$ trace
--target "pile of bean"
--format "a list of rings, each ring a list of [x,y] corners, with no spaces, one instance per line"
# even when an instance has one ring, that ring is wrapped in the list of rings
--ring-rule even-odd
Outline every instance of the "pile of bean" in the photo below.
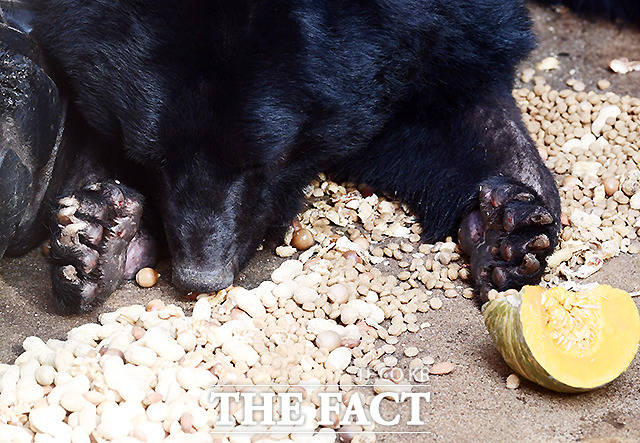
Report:
[[[437,360],[416,347],[396,348],[401,334],[430,327],[419,314],[441,309],[450,297],[474,297],[466,282],[470,275],[452,238],[433,244],[420,243],[420,227],[406,206],[350,184],[336,184],[322,175],[307,188],[309,207],[291,228],[275,254],[288,258],[256,289],[234,287],[216,294],[200,294],[190,317],[179,308],[155,299],[146,306],[134,305],[99,315],[99,323],[86,324],[69,331],[66,340],[25,338],[24,351],[12,365],[0,365],[0,436],[16,442],[190,441],[223,442],[268,441],[269,427],[247,429],[217,425],[219,404],[209,401],[209,386],[268,385],[275,393],[284,389],[303,393],[306,424],[287,435],[278,434],[272,438],[300,441],[374,441],[373,427],[317,427],[318,390],[342,390],[346,400],[362,385],[373,385],[357,391],[367,405],[376,392],[390,391],[400,383],[418,385],[428,380],[428,374],[441,375],[455,371],[454,363]],[[561,188],[564,226],[558,251],[554,255],[545,280],[553,282],[586,274],[599,265],[594,258],[605,259],[623,252],[640,253],[637,235],[640,224],[640,153],[637,148],[640,100],[608,93],[553,91],[537,76],[533,89],[514,90],[526,123],[548,167],[556,173]],[[406,381],[402,371],[393,371],[402,353],[412,369],[425,368]],[[506,387],[516,389],[520,381],[511,376]],[[371,379],[363,377],[365,367],[376,375]],[[234,408],[234,416],[241,422],[241,410]]]
[[[534,86],[532,90],[526,88],[515,90],[514,95],[523,113],[524,120],[548,168],[556,174],[562,200],[563,226],[559,248],[550,260],[550,269],[544,280],[559,284],[563,279],[583,278],[598,270],[604,260],[625,253],[636,253],[640,252],[640,154],[640,99],[627,96],[621,97],[613,93],[579,92],[569,90],[553,91],[542,77],[533,77]]]

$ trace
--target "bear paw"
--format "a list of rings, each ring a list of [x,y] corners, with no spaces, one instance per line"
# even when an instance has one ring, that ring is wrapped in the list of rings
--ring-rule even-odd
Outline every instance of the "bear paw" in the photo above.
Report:
[[[511,288],[519,288],[524,285],[538,283],[546,265],[546,258],[553,250],[556,244],[559,227],[558,220],[539,198],[526,186],[503,177],[495,177],[484,182],[480,187],[478,207],[464,218],[459,229],[458,236],[461,248],[469,258],[471,273],[478,291],[484,301],[492,288],[501,291]]]
[[[106,181],[88,185],[72,195],[59,199],[59,207],[54,210],[52,226],[51,249],[53,291],[56,302],[61,310],[67,312],[76,312],[87,311],[109,295],[127,278],[132,278],[141,267],[153,264],[155,247],[151,238],[140,231],[140,224],[142,212],[142,196],[135,191],[116,182]]]

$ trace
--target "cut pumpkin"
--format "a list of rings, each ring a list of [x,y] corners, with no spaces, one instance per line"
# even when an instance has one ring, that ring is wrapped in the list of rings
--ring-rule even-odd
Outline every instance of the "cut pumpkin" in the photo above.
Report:
[[[536,286],[526,286],[517,294],[508,296],[485,303],[482,310],[486,325],[492,338],[507,364],[520,375],[549,389],[562,392],[582,392],[600,387],[613,380],[626,370],[636,354],[640,340],[640,318],[637,307],[628,293],[607,285],[601,285],[591,290],[577,293],[559,287],[547,289]]]

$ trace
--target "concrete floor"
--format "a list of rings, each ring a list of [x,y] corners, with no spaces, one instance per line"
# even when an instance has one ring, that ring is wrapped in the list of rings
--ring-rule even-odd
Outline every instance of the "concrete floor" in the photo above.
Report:
[[[432,393],[432,400],[426,411],[427,423],[421,435],[399,434],[380,435],[378,440],[390,442],[418,441],[569,441],[582,440],[605,441],[640,441],[640,362],[636,359],[627,372],[605,389],[581,395],[560,395],[551,393],[524,381],[518,390],[506,390],[504,381],[510,371],[495,350],[476,307],[471,301],[460,298],[446,301],[443,310],[421,314],[421,321],[429,321],[432,327],[401,337],[401,344],[416,345],[424,354],[456,364],[454,372],[445,376],[432,376],[425,389]],[[47,263],[37,250],[23,257],[1,260],[0,270],[0,362],[11,362],[21,351],[22,340],[31,334],[45,338],[64,338],[66,330],[83,323],[96,320],[98,312],[111,311],[126,304],[143,303],[156,297],[180,305],[188,311],[190,307],[163,277],[153,289],[141,289],[129,282],[109,298],[99,311],[81,316],[57,316],[50,300],[50,286]],[[596,88],[597,80],[607,79],[612,83],[611,92],[640,96],[640,72],[617,76],[606,68],[610,59],[620,57],[640,60],[640,32],[630,29],[621,29],[612,24],[583,21],[567,11],[531,6],[540,46],[521,67],[531,67],[545,56],[554,55],[560,60],[560,69],[544,75],[554,88],[563,89],[567,79],[573,77],[586,82],[587,90]],[[592,279],[631,291],[640,290],[640,256],[622,256],[609,262]],[[251,287],[268,276],[280,260],[267,252],[261,252],[235,283]],[[399,366],[406,368],[409,362],[398,354]],[[161,273],[169,275],[166,265],[158,267]]]
[[[522,68],[532,68],[545,57],[554,56],[560,61],[559,68],[543,75],[554,89],[568,89],[566,82],[570,77],[583,81],[587,90],[598,90],[596,84],[598,80],[605,79],[611,81],[611,87],[607,90],[622,95],[628,94],[636,97],[640,96],[640,71],[623,75],[614,73],[607,67],[611,59],[625,57],[632,60],[640,60],[640,31],[636,28],[620,26],[610,22],[584,20],[562,7],[546,8],[535,5],[530,5],[535,32],[538,40],[538,47],[522,65]]]

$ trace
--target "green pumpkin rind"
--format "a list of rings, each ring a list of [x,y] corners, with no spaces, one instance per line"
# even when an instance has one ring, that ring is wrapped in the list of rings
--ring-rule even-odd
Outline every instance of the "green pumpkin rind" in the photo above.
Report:
[[[520,310],[522,299],[521,294],[517,294],[487,302],[481,307],[486,326],[497,348],[505,361],[515,372],[529,380],[551,390],[568,393],[584,392],[591,389],[573,387],[560,382],[550,375],[535,359],[526,342],[520,317]]]

